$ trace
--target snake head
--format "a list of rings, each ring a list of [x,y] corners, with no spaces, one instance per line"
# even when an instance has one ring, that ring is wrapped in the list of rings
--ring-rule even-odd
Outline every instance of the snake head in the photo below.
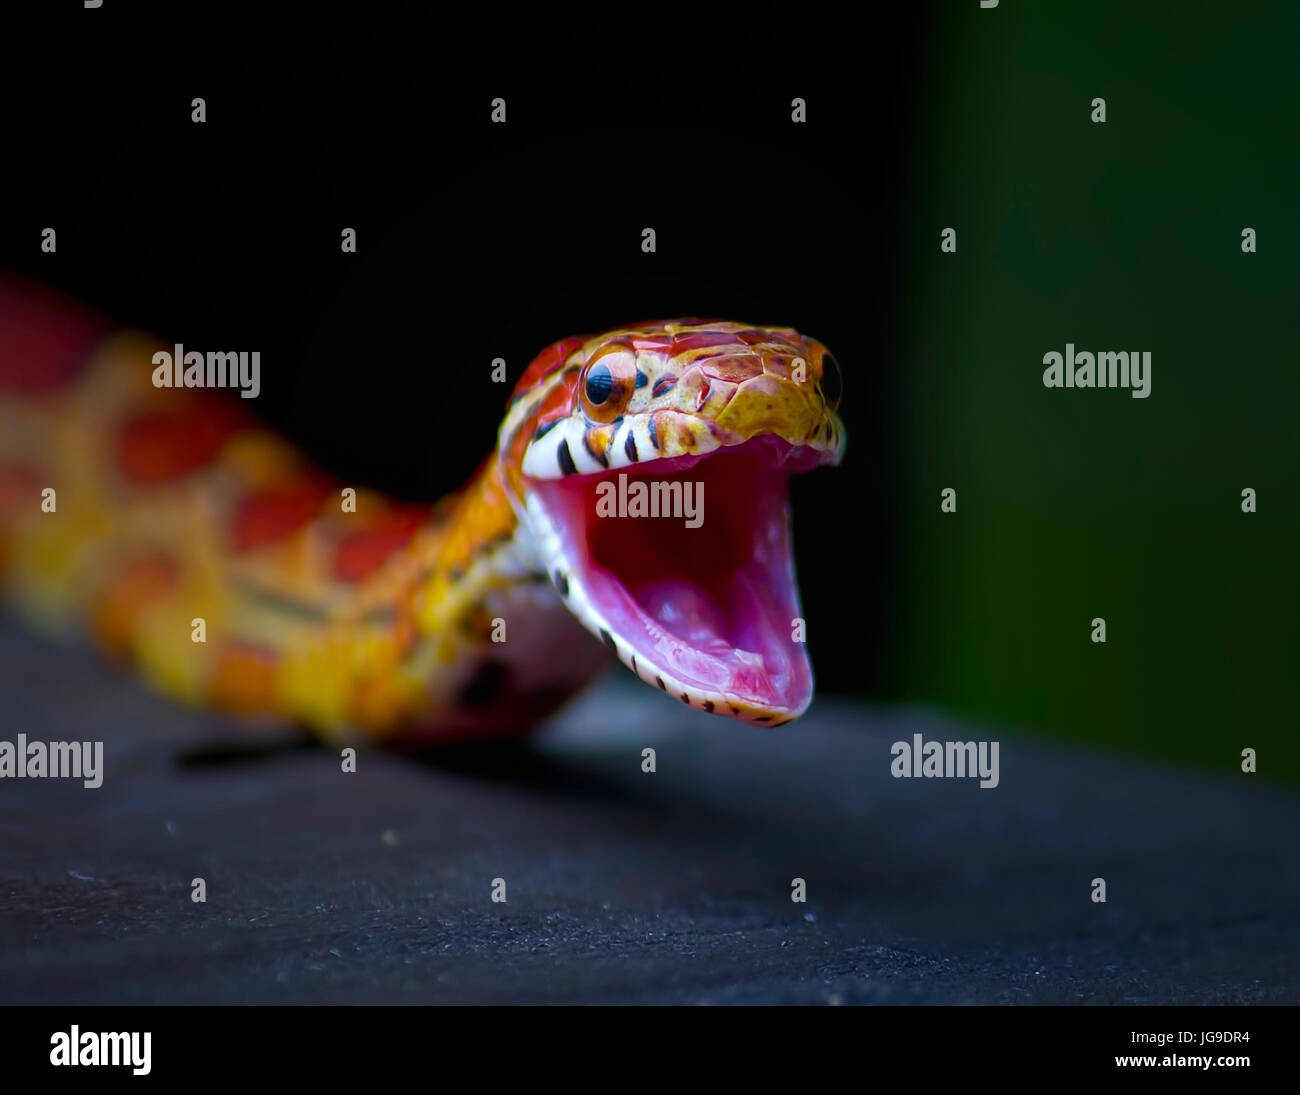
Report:
[[[789,475],[841,461],[846,435],[837,413],[842,385],[838,364],[822,344],[789,328],[763,328],[723,321],[684,319],[643,324],[556,343],[540,356],[521,381],[499,440],[507,491],[566,607],[640,678],[692,706],[769,727],[791,720],[807,708],[814,690],[793,564],[788,503]]]

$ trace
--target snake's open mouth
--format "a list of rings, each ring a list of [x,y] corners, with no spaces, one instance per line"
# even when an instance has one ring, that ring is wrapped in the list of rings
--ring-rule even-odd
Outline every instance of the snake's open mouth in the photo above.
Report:
[[[792,557],[787,500],[788,476],[825,462],[828,455],[767,435],[707,454],[654,460],[608,473],[529,481],[533,513],[549,531],[546,553],[553,578],[571,611],[615,649],[620,659],[643,679],[692,705],[765,725],[776,725],[803,712],[812,697],[813,677],[806,653]]]

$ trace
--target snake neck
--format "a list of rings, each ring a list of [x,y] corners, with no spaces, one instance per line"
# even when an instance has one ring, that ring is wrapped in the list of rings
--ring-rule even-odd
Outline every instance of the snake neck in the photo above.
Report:
[[[496,452],[458,495],[442,505],[433,526],[439,545],[412,593],[415,632],[405,666],[428,700],[402,734],[405,741],[519,735],[558,708],[611,662],[606,651],[571,615],[552,586],[528,524],[521,521],[509,499],[506,465]]]
[[[414,743],[459,737],[523,733],[605,665],[604,651],[570,616],[549,584],[505,492],[502,461],[493,453],[463,489],[432,507],[408,505],[325,477],[291,444],[259,425],[239,404],[202,391],[159,390],[148,383],[155,341],[131,333],[84,338],[82,365],[50,378],[39,393],[0,388],[0,581],[8,601],[46,630],[89,632],[105,650],[128,661],[154,686],[178,699],[241,715],[292,720],[329,737],[365,736]],[[18,362],[0,346],[0,365],[21,378],[38,371],[48,342],[36,339]],[[43,313],[24,302],[17,323]]]

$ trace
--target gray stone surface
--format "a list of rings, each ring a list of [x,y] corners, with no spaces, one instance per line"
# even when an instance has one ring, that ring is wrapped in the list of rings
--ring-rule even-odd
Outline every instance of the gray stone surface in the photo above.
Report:
[[[108,774],[100,790],[49,780],[0,781],[0,1003],[629,1002],[724,1003],[1297,1003],[1300,978],[1300,797],[1257,776],[1185,772],[1045,745],[996,728],[959,724],[935,712],[824,700],[801,722],[767,733],[694,712],[620,674],[604,679],[529,748],[459,750],[430,762],[366,752],[355,775],[342,775],[336,755],[286,738],[241,735],[212,715],[171,706],[79,650],[57,646],[0,623],[0,739],[104,739]],[[1001,786],[890,777],[890,743],[918,732],[940,738],[1001,740]],[[1108,880],[1107,904],[1088,899],[1094,876]],[[658,773],[642,773],[640,749],[657,749]],[[208,903],[191,903],[189,882],[206,878]],[[789,900],[794,876],[807,879],[807,904]],[[507,904],[488,900],[495,877],[507,880]]]

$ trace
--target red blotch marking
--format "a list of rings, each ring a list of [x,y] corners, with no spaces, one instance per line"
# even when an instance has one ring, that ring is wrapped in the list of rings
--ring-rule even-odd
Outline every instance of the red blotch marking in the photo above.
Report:
[[[521,395],[535,386],[543,379],[563,366],[569,356],[583,345],[586,339],[580,336],[574,336],[554,343],[544,349],[529,365],[516,385],[512,395],[512,399]]]
[[[28,465],[11,464],[0,466],[0,514],[21,512],[24,508],[35,514],[40,514],[41,487],[36,470]]]
[[[630,340],[634,349],[640,353],[651,353],[663,356],[669,356],[671,351],[673,336],[661,332],[657,332],[649,335],[633,335]]]
[[[232,549],[236,552],[243,552],[264,544],[285,539],[313,519],[320,511],[331,491],[330,487],[316,479],[304,479],[286,487],[251,494],[240,502],[232,518]]]
[[[728,354],[698,359],[695,364],[703,374],[714,379],[735,383],[761,375],[764,371],[762,358],[752,353],[742,355]]]
[[[537,429],[551,421],[568,416],[571,412],[581,371],[574,369],[570,374],[555,384],[535,412],[516,433],[504,458],[506,463],[517,470],[521,466],[524,454],[532,441]]]
[[[154,414],[139,416],[124,425],[118,439],[118,461],[121,471],[129,481],[143,485],[155,485],[181,477],[211,462],[231,435],[248,424],[250,419],[237,405],[216,398],[193,402],[174,413],[162,415]]]
[[[359,582],[382,566],[391,555],[405,546],[429,516],[428,509],[403,509],[390,511],[369,528],[351,533],[342,538],[337,547],[333,565],[334,576],[337,580],[350,583]]]
[[[733,346],[739,340],[735,334],[728,332],[718,332],[705,329],[697,331],[683,332],[675,336],[672,343],[672,351],[674,355],[694,350],[722,346]]]
[[[0,390],[31,394],[56,388],[70,380],[88,361],[96,344],[113,327],[107,319],[49,290],[13,277],[0,276]]]
[[[579,374],[575,371],[571,376],[556,384],[539,406],[534,429],[556,418],[567,416],[572,410]]]

